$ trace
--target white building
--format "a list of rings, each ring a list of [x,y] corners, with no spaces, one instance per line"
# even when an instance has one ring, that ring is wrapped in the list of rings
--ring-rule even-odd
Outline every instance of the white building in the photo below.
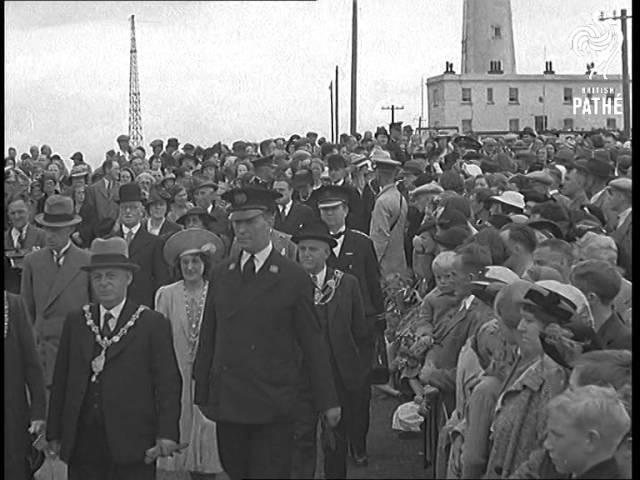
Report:
[[[460,75],[453,72],[453,65],[448,62],[444,73],[427,79],[428,116],[430,128],[456,127],[463,132],[516,132],[529,125],[539,132],[547,129],[568,130],[588,130],[601,127],[623,129],[622,75],[608,75],[606,80],[600,75],[560,75],[554,73],[551,62],[546,62],[543,74],[516,74],[510,0],[464,0],[463,11],[462,70]]]

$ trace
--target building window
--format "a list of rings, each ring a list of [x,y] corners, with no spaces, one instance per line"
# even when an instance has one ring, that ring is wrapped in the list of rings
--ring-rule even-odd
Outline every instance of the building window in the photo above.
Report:
[[[494,103],[493,94],[493,88],[487,88],[487,103],[493,104]]]
[[[439,98],[438,100],[439,91],[438,89],[434,89],[433,92],[433,106],[435,107],[439,106]]]
[[[509,131],[512,132],[519,132],[520,129],[519,124],[519,119],[510,119],[509,122]]]
[[[573,97],[572,88],[564,88],[563,98],[563,102],[566,104],[571,104],[573,100]]]
[[[563,121],[563,129],[566,130],[572,131],[574,127],[574,123],[573,118],[565,118]]]
[[[518,88],[509,88],[509,103],[515,103],[515,104],[519,103],[518,92]]]
[[[461,94],[462,100],[462,102],[469,103],[471,102],[471,89],[469,88],[462,88]]]
[[[616,119],[614,118],[607,118],[606,123],[606,128],[610,130],[614,130],[617,128],[616,125]]]
[[[501,27],[499,26],[492,26],[492,38],[495,39],[500,39],[502,38],[501,33]]]
[[[462,132],[464,133],[468,133],[472,131],[472,120],[470,119],[463,119],[462,122]]]

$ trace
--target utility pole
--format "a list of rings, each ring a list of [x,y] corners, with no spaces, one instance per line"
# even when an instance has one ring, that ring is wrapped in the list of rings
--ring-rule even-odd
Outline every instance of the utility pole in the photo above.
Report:
[[[339,84],[338,75],[338,67],[336,64],[335,71],[335,129],[336,133],[335,137],[335,141],[338,142],[340,137],[339,130],[339,97],[338,82]]]
[[[384,106],[380,109],[385,110],[391,110],[391,123],[395,123],[395,111],[398,110],[403,110],[405,106],[399,106],[391,104],[393,105],[389,106]]]
[[[623,36],[621,49],[622,59],[622,86],[623,108],[623,129],[624,135],[628,138],[630,134],[630,107],[629,84],[628,57],[627,28],[627,19],[631,19],[632,15],[627,15],[627,9],[622,9],[619,17],[616,13],[615,9],[612,17],[604,17],[604,12],[601,12],[599,20],[603,21],[611,19],[616,20],[620,20],[622,33]]]
[[[422,77],[421,80],[421,105],[418,129],[419,133],[420,132],[422,127],[422,120],[424,116],[424,77]]]
[[[331,143],[335,143],[335,139],[334,134],[335,136],[334,123],[334,113],[333,92],[333,82],[331,82],[329,88],[330,94],[331,116]]]
[[[351,74],[351,116],[350,120],[351,134],[355,136],[357,129],[357,0],[353,0],[352,25],[352,51]]]
[[[134,148],[141,145],[143,140],[142,132],[141,115],[140,94],[139,85],[136,42],[134,17],[133,13],[130,17],[131,36],[130,41],[130,71],[129,94],[129,129],[130,145]]]

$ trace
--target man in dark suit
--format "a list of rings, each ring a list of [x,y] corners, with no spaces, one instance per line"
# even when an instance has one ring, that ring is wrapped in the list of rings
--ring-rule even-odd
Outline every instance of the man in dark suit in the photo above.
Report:
[[[143,228],[141,222],[143,212],[141,187],[134,183],[129,183],[121,186],[119,191],[120,227],[116,235],[125,239],[127,243],[130,257],[141,268],[133,274],[133,280],[129,286],[128,297],[136,303],[152,308],[156,291],[161,286],[168,284],[170,280],[168,269],[162,255],[163,240],[159,237],[148,232]]]
[[[218,449],[224,470],[234,480],[245,478],[289,478],[293,440],[293,408],[297,397],[302,361],[305,366],[304,374],[310,379],[317,411],[323,411],[329,426],[338,425],[341,413],[333,381],[327,348],[313,306],[313,286],[310,278],[299,265],[279,254],[270,241],[269,210],[275,208],[277,193],[257,186],[227,191],[221,198],[231,203],[230,218],[241,253],[238,257],[231,258],[213,271],[203,317],[199,343],[194,365],[195,391],[194,400],[207,417],[217,422]]]
[[[212,220],[204,227],[219,236],[223,240],[225,247],[225,251],[229,251],[232,239],[232,231],[228,219],[226,210],[216,202],[217,196],[218,185],[210,179],[203,176],[199,175],[193,177],[192,197],[193,197],[195,206],[205,209]]]
[[[362,200],[356,187],[351,184],[346,180],[347,174],[346,168],[347,164],[345,159],[342,155],[336,154],[332,154],[327,157],[328,168],[332,184],[345,187],[349,194],[349,213],[347,217],[346,224],[349,228],[363,232],[368,228],[364,225],[365,217],[363,210]]]
[[[359,289],[363,302],[368,331],[368,339],[362,346],[361,352],[367,367],[367,381],[361,391],[360,400],[350,427],[349,436],[353,457],[358,465],[366,465],[368,461],[367,456],[366,441],[370,420],[370,404],[371,394],[369,372],[373,355],[373,340],[376,329],[385,331],[383,292],[381,287],[379,266],[372,241],[361,232],[347,228],[345,223],[349,210],[349,193],[344,187],[334,186],[325,186],[318,190],[318,202],[321,218],[327,225],[331,234],[336,240],[336,246],[332,248],[331,254],[327,262],[329,266],[354,275],[358,280]]]
[[[274,180],[273,189],[282,196],[276,200],[277,208],[275,214],[275,219],[274,228],[289,235],[294,235],[299,229],[313,221],[316,216],[311,207],[303,204],[292,199],[293,190],[291,180],[287,177],[283,175],[278,177]]]
[[[118,217],[118,205],[116,200],[119,184],[119,171],[120,167],[117,161],[110,159],[106,159],[103,163],[101,168],[105,176],[85,189],[85,199],[79,213],[82,218],[82,221],[74,235],[77,244],[88,247],[93,239],[97,237],[97,232],[100,226],[111,220],[115,221]]]
[[[369,341],[370,333],[366,321],[357,279],[351,275],[327,266],[326,262],[337,243],[324,223],[316,222],[300,230],[292,239],[298,246],[300,263],[314,283],[314,303],[325,338],[330,347],[330,356],[333,376],[343,414],[337,426],[333,430],[323,425],[323,437],[333,437],[335,444],[330,446],[323,442],[325,478],[347,478],[346,462],[348,441],[348,429],[354,422],[362,390],[365,384],[366,362],[360,353]],[[314,478],[317,414],[313,408],[313,397],[307,378],[301,378],[301,390],[295,432],[293,478]]]
[[[126,242],[119,237],[107,239],[96,239],[91,246],[91,263],[82,269],[88,271],[97,303],[70,312],[64,325],[60,347],[56,360],[47,425],[47,438],[50,447],[69,467],[69,480],[150,480],[155,478],[155,459],[159,456],[167,456],[178,450],[180,403],[182,382],[173,345],[171,325],[166,317],[134,302],[127,295],[127,288],[133,280],[133,274],[139,267],[128,258]]]

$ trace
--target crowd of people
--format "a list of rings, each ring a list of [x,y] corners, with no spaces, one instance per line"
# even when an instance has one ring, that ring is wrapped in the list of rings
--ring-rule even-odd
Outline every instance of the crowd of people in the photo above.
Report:
[[[202,148],[170,138],[135,147],[124,134],[95,169],[77,151],[66,161],[45,144],[20,155],[11,147],[5,160],[5,477],[29,479],[44,461],[66,463],[69,479],[152,479],[158,470],[188,472],[191,478],[344,478],[370,462],[367,445],[372,387],[399,399],[390,429],[417,432],[424,438],[424,461],[437,478],[631,478],[632,179],[631,140],[614,131],[596,130],[570,135],[526,129],[518,133],[482,137],[432,131],[426,135],[398,122],[360,135],[343,134],[334,144],[314,133]]]

